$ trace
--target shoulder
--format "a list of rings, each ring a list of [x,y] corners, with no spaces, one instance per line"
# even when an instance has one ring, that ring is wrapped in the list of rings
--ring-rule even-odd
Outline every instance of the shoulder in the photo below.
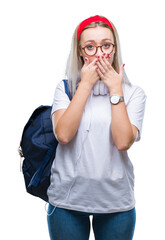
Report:
[[[54,97],[58,97],[61,96],[62,97],[66,95],[69,97],[68,83],[66,79],[65,81],[63,80],[62,80],[58,82],[55,89],[54,96]]]
[[[141,99],[146,100],[146,95],[144,90],[139,86],[131,84],[126,84],[123,86],[124,96],[124,97],[127,103],[128,102],[132,100],[132,99],[139,98],[139,100]]]
[[[70,101],[69,96],[65,93],[65,89],[64,82],[62,79],[57,85],[55,90],[53,102],[52,113],[56,111],[57,110],[62,109],[66,109],[70,103]]]
[[[56,86],[56,90],[59,90],[64,91],[65,90],[64,85],[64,81],[62,80],[58,82]]]

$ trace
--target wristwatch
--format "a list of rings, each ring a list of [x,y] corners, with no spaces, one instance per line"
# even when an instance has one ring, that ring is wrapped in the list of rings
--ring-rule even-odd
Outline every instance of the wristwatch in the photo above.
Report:
[[[119,103],[119,102],[123,102],[124,101],[124,97],[122,96],[117,95],[113,95],[111,96],[110,97],[110,102],[115,105]]]

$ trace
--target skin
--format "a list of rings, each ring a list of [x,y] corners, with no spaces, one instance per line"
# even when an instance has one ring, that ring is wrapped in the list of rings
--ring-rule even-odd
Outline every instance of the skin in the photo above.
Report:
[[[67,109],[63,109],[56,111],[53,115],[53,126],[54,132],[57,138],[61,143],[65,144],[69,142],[75,135],[78,129],[85,106],[89,96],[93,87],[100,78],[109,89],[110,95],[116,94],[123,97],[122,82],[123,78],[123,74],[124,64],[120,68],[120,72],[118,73],[113,69],[112,65],[114,57],[115,51],[115,46],[113,52],[109,55],[103,53],[99,47],[97,53],[97,54],[93,56],[87,56],[85,52],[80,48],[79,51],[80,56],[84,58],[84,65],[81,71],[81,81],[77,90],[70,104]],[[131,124],[128,116],[126,107],[124,102],[121,102],[116,105],[110,104],[111,110],[111,128],[113,140],[116,146],[119,151],[123,151],[129,149],[135,140],[138,129],[133,125]],[[83,31],[80,37],[80,43],[81,47],[85,46],[89,43],[93,43],[97,46],[102,44],[105,40],[114,43],[113,35],[110,29],[103,27],[98,27],[94,28],[90,28]]]

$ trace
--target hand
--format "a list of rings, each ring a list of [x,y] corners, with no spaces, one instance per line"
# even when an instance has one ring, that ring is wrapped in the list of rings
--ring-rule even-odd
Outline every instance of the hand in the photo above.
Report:
[[[89,60],[86,56],[84,66],[82,67],[81,72],[81,81],[86,83],[90,85],[91,89],[100,78],[98,72],[96,70],[97,66],[96,64],[97,58],[95,59],[90,63],[89,64]]]
[[[119,73],[117,73],[111,65],[110,61],[109,61],[111,56],[109,55],[103,54],[103,56],[99,56],[97,61],[96,62],[97,66],[98,66],[97,70],[98,74],[99,75],[101,79],[108,88],[110,91],[119,87],[121,87],[123,78],[124,64],[121,65]]]

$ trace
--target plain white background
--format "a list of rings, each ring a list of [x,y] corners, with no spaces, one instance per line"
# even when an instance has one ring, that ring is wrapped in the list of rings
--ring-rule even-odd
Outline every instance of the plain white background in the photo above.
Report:
[[[51,105],[55,88],[58,82],[65,77],[65,67],[70,48],[72,34],[78,23],[90,16],[98,14],[106,16],[115,24],[120,37],[123,60],[128,77],[132,83],[140,86],[146,91],[147,101],[141,141],[133,145],[129,152],[130,157],[133,163],[135,172],[135,190],[137,219],[134,240],[155,239],[165,239],[164,224],[165,205],[164,184],[164,159],[164,124],[165,120],[164,109],[164,62],[165,46],[164,24],[165,19],[163,1],[141,0],[137,1],[129,0],[122,1],[118,0],[113,1],[109,0],[100,1],[96,0],[70,1],[17,0],[13,1],[3,0],[0,3],[0,102],[1,106],[0,129],[1,164],[0,173],[0,184],[1,198],[0,211],[1,225],[0,238],[4,240],[13,239],[28,239],[43,240],[49,239],[44,202],[26,193],[22,174],[19,168],[19,157],[17,151],[23,127],[34,109],[40,105]],[[90,240],[94,239],[93,232],[91,227]]]

